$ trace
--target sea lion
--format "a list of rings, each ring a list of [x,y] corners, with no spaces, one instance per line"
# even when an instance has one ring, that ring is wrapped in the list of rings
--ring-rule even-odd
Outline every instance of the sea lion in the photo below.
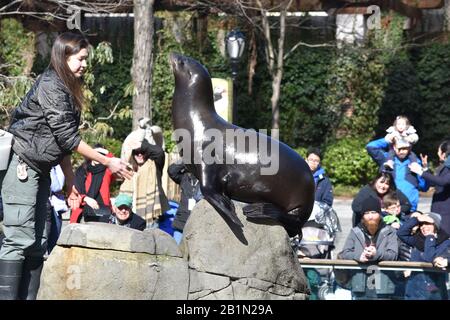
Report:
[[[244,129],[227,122],[218,115],[215,110],[212,84],[210,74],[204,66],[194,59],[177,54],[172,52],[169,59],[175,78],[175,88],[172,104],[172,120],[174,131],[174,136],[187,169],[195,175],[199,181],[204,198],[225,218],[242,227],[242,223],[237,217],[232,199],[247,203],[243,211],[248,219],[275,219],[283,225],[290,236],[301,234],[301,228],[309,217],[313,207],[315,187],[314,180],[309,167],[301,156],[285,144],[253,130]],[[233,132],[248,136],[244,149],[235,138],[228,139]],[[265,173],[269,157],[273,162],[276,172]],[[270,145],[270,150],[264,151],[264,145]],[[208,154],[209,150],[214,143],[216,148]],[[232,163],[223,160],[226,159],[233,159]]]

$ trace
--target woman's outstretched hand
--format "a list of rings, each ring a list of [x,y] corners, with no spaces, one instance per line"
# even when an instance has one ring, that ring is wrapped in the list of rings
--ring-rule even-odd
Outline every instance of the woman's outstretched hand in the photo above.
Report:
[[[111,171],[114,174],[119,175],[119,176],[127,179],[131,179],[133,175],[133,171],[131,165],[128,163],[119,158],[109,158],[109,162],[108,162],[107,166]]]

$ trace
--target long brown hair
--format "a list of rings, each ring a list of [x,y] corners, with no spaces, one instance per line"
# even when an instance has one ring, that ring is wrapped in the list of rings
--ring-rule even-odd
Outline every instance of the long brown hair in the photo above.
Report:
[[[79,34],[67,32],[58,36],[55,41],[52,48],[50,66],[58,75],[74,98],[76,107],[80,110],[82,109],[84,101],[84,96],[82,90],[82,81],[73,74],[67,63],[69,56],[76,54],[83,49],[89,49],[89,43],[86,38]]]
[[[377,174],[377,175],[370,183],[370,185],[375,192],[376,192],[376,186],[375,188],[376,183],[380,178],[382,182],[389,184],[389,188],[386,194],[397,190],[394,179],[391,174],[387,172],[382,171]]]

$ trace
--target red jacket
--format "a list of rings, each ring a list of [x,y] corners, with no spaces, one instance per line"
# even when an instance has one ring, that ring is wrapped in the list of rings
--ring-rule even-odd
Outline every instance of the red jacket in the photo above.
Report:
[[[110,191],[110,187],[111,183],[115,180],[115,178],[109,168],[106,168],[105,172],[100,189],[100,194],[102,198],[104,205],[111,208]],[[79,208],[73,209],[70,218],[70,223],[78,223],[80,219],[83,208],[86,204],[84,200],[86,195],[82,195],[82,202]],[[86,178],[85,187],[88,191],[91,184],[92,178],[92,173],[88,172]],[[110,153],[106,156],[111,158],[114,156]]]

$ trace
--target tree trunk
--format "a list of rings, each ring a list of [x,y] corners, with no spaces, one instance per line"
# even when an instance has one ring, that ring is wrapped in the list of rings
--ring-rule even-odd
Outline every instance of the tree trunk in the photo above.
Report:
[[[278,72],[277,76],[272,80],[272,95],[271,99],[272,115],[272,127],[271,136],[275,139],[279,140],[279,129],[280,119],[279,104],[281,85],[281,81],[282,77],[281,72]]]
[[[444,18],[445,20],[444,29],[445,27],[444,31],[449,32],[450,32],[450,0],[445,0],[444,11]]]
[[[272,86],[272,95],[271,99],[272,109],[272,129],[271,136],[274,138],[279,140],[280,117],[279,106],[279,101],[281,93],[281,84],[283,75],[284,59],[284,49],[286,33],[286,19],[287,11],[291,4],[292,0],[288,0],[290,1],[285,2],[285,6],[280,11],[280,34],[278,39],[278,43],[277,58],[276,65],[273,73]]]
[[[153,12],[154,0],[134,0],[134,45],[132,71],[132,78],[134,86],[133,99],[133,130],[138,127],[138,120],[143,117],[148,117],[152,120],[152,110],[150,100],[152,81],[152,57],[154,26],[154,16]]]
[[[257,45],[255,32],[252,32],[251,35],[250,46],[249,44],[250,50],[250,54],[248,72],[248,93],[251,97],[252,93],[254,76],[256,71],[257,59]]]
[[[206,12],[197,12],[197,16],[195,20],[195,31],[194,31],[196,35],[197,43],[199,50],[200,53],[203,53],[205,49],[205,44],[206,46],[208,36],[207,32],[208,32],[207,28],[208,24],[208,16]]]

